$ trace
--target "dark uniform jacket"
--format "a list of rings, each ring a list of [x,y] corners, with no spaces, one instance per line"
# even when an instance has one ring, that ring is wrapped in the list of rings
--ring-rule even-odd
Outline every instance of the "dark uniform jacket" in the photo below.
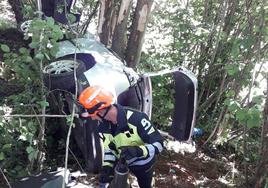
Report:
[[[154,128],[146,114],[120,105],[115,105],[118,110],[117,121],[118,125],[114,125],[110,122],[105,120],[100,124],[99,129],[100,135],[103,140],[104,150],[104,161],[103,166],[109,166],[113,167],[114,163],[118,158],[120,154],[120,147],[129,146],[138,146],[143,150],[144,156],[140,157],[136,157],[127,162],[129,166],[136,166],[145,165],[151,163],[155,160],[155,155],[163,150],[163,139],[157,129]]]

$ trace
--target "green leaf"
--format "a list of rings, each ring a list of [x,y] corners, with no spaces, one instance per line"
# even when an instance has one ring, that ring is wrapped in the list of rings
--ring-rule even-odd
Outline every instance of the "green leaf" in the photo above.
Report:
[[[6,144],[1,148],[4,149],[10,149],[12,145],[10,144]]]
[[[246,115],[244,112],[244,111],[239,109],[236,114],[236,116],[239,121],[243,121],[245,119]]]
[[[42,107],[48,107],[49,105],[50,104],[46,101],[40,101],[38,102],[41,106]]]
[[[37,42],[31,42],[29,45],[30,48],[34,49],[38,47],[39,43]]]
[[[52,33],[52,38],[56,40],[60,39],[62,36],[63,35],[59,32],[56,32]]]
[[[70,115],[66,118],[67,124],[71,125],[72,120],[73,120],[71,115]]]
[[[47,23],[49,26],[53,26],[55,23],[54,19],[52,17],[48,17],[47,19]]]
[[[70,23],[74,23],[76,21],[76,17],[72,14],[67,14],[67,19],[68,19]]]
[[[250,109],[248,119],[247,117],[247,122],[246,122],[248,127],[251,128],[255,127],[259,127],[261,123],[261,114],[260,116],[261,112],[259,110],[252,108],[254,109]]]
[[[230,76],[232,76],[236,74],[239,70],[239,69],[238,65],[234,64],[226,64],[224,67],[224,68]]]
[[[258,124],[255,119],[251,118],[250,117],[247,121],[247,127],[249,128],[258,127]]]
[[[57,31],[58,35],[58,39],[61,40],[65,37],[64,36],[61,30],[58,32]]]
[[[30,161],[31,161],[37,157],[37,151],[32,151],[34,152],[29,153],[28,158]]]
[[[54,57],[57,55],[58,49],[58,48],[53,46],[50,50],[50,54]]]
[[[250,36],[248,37],[241,42],[241,46],[246,49],[250,49],[255,42],[255,38],[252,36]]]
[[[7,45],[3,44],[1,46],[1,50],[6,53],[10,52],[10,49]]]
[[[28,146],[26,149],[27,153],[29,154],[33,152],[34,150],[35,149],[31,146]]]
[[[33,134],[28,132],[25,136],[26,136],[26,140],[30,143],[32,143],[33,138]]]
[[[174,108],[174,104],[173,103],[172,104],[170,100],[167,105],[168,110],[169,109],[173,109]]]
[[[233,97],[235,95],[235,91],[233,90],[231,90],[227,92],[227,97]]]
[[[255,96],[252,98],[252,102],[258,104],[262,104],[262,102],[264,98],[264,96],[262,95],[257,95],[259,96]]]
[[[35,58],[41,60],[45,59],[44,58],[44,54],[40,53],[39,53],[35,55]]]
[[[234,112],[238,110],[239,108],[239,107],[236,102],[232,103],[228,108],[231,112]]]
[[[31,58],[33,57],[27,56],[25,60],[25,62],[29,62],[28,63],[32,62],[33,59]]]
[[[224,100],[224,105],[229,106],[231,104],[231,100],[228,98]]]
[[[1,152],[0,155],[0,161],[5,159],[5,156],[3,152]]]
[[[226,113],[228,114],[225,114],[225,118],[227,119],[235,117],[230,113]]]
[[[27,49],[23,47],[24,48],[20,48],[19,51],[21,54],[28,54],[28,50]]]
[[[33,23],[33,29],[38,31],[40,28],[40,30],[44,29],[45,25],[45,21],[38,18],[39,19],[36,19]]]
[[[236,46],[232,48],[231,52],[231,56],[235,59],[237,58],[239,54],[239,50],[238,46]]]
[[[33,134],[32,133],[36,131],[36,126],[34,122],[33,121],[29,121],[27,124],[28,131],[29,130],[31,131],[26,133],[32,137],[33,137]]]
[[[239,47],[241,42],[241,39],[234,38],[236,39],[232,39],[233,43],[233,45],[231,51],[231,56],[233,59],[237,59],[240,53]]]

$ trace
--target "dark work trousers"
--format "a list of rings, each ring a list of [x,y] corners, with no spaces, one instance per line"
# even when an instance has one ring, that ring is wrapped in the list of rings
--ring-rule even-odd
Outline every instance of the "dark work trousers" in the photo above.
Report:
[[[141,166],[129,166],[130,171],[135,175],[138,181],[140,188],[151,188],[152,186],[152,181],[154,170],[154,163],[150,164],[148,164]]]

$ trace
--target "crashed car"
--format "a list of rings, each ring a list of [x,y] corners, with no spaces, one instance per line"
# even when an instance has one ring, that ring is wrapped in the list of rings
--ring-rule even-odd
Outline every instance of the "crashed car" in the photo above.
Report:
[[[124,62],[102,44],[95,39],[93,35],[88,34],[87,36],[70,41],[61,41],[59,50],[56,60],[52,62],[43,69],[45,84],[50,91],[56,91],[58,95],[55,100],[62,101],[52,104],[62,104],[60,113],[71,114],[74,104],[78,114],[79,106],[73,99],[70,94],[77,94],[77,97],[88,86],[98,85],[103,87],[110,91],[116,98],[118,103],[122,105],[137,109],[145,113],[150,117],[152,113],[152,92],[151,77],[166,74],[171,74],[174,80],[175,86],[175,97],[174,112],[171,125],[168,134],[175,139],[181,141],[190,141],[193,130],[195,118],[197,95],[197,81],[194,75],[189,71],[181,67],[176,68],[172,70],[166,70],[155,73],[144,73],[140,74],[125,65]],[[82,152],[85,160],[88,171],[95,173],[98,172],[102,162],[102,149],[101,142],[98,135],[97,126],[98,122],[90,119],[84,119],[76,118],[75,121],[76,126],[73,129],[72,133],[78,146]]]

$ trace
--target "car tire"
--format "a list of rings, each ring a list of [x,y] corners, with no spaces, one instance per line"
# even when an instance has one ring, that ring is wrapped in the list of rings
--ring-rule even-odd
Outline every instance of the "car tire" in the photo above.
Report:
[[[86,67],[84,63],[82,61],[78,60],[75,61],[66,59],[68,60],[62,60],[56,61],[45,67],[44,67],[43,71],[44,79],[44,83],[46,87],[50,90],[60,89],[62,90],[66,90],[71,92],[74,91],[75,85],[74,72],[73,70],[58,72],[57,73],[52,71],[52,69],[51,68],[48,72],[49,66],[50,66],[54,63],[56,64],[58,62],[73,62],[77,63],[76,72],[76,74],[77,76],[82,74],[86,71]]]
[[[97,127],[98,122],[90,119],[86,119],[88,120],[75,119],[75,122],[76,126],[73,130],[73,134],[75,138],[76,142],[76,143],[80,149],[83,155],[84,160],[86,169],[85,170],[86,172],[95,174],[99,173],[102,166],[102,146]]]

